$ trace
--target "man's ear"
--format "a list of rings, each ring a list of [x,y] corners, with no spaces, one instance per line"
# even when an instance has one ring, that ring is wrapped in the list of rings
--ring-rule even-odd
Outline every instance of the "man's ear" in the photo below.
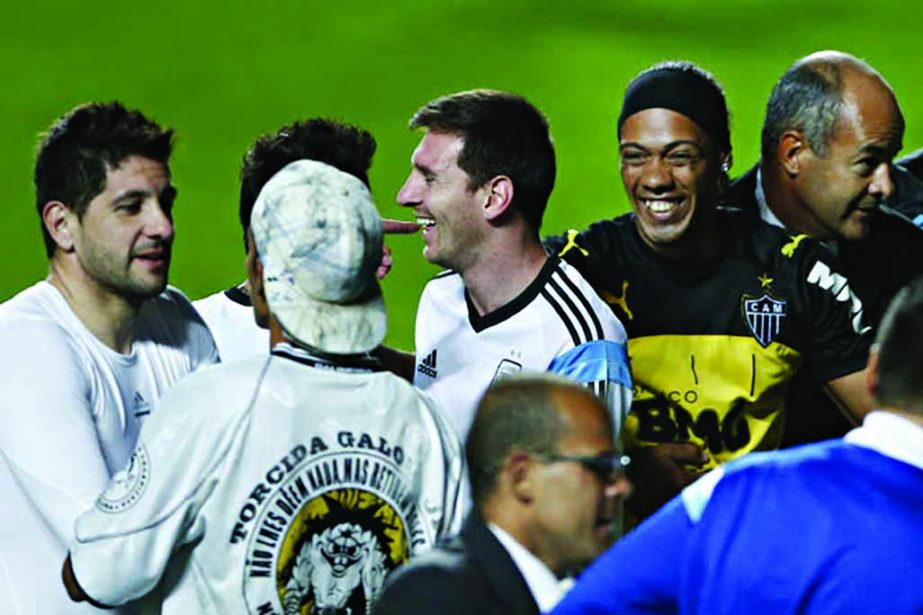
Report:
[[[510,491],[517,500],[522,503],[531,503],[534,499],[535,487],[535,466],[533,457],[523,451],[514,451],[505,459],[502,475]]]
[[[44,206],[42,212],[42,220],[46,229],[59,249],[65,252],[71,252],[74,248],[74,240],[73,236],[74,226],[79,224],[77,217],[62,201],[48,201]]]
[[[811,152],[810,145],[802,132],[794,130],[789,130],[784,132],[779,141],[777,148],[777,157],[779,164],[783,170],[789,177],[794,178],[801,172],[803,163],[804,156]]]
[[[485,219],[492,221],[499,219],[508,209],[513,199],[514,193],[514,188],[512,180],[507,176],[503,175],[499,175],[488,181],[485,185],[487,199],[484,208]]]
[[[248,228],[247,235],[247,249],[246,264],[247,276],[250,288],[251,298],[255,296],[265,299],[263,280],[263,267],[257,252],[252,232]]]
[[[873,345],[870,351],[866,372],[866,380],[868,389],[873,399],[877,402],[879,390],[879,372],[878,368],[879,362],[879,355],[877,345]]]

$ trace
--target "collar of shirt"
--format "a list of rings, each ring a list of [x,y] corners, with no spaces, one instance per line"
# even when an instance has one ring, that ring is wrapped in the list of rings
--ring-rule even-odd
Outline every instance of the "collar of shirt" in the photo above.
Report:
[[[778,227],[790,232],[768,206],[762,184],[762,179],[761,170],[758,166],[756,177],[755,197],[758,207],[761,219],[770,225]],[[828,249],[835,255],[838,255],[838,245],[836,241],[829,240],[820,242]]]
[[[526,582],[535,601],[541,612],[550,611],[563,597],[573,584],[573,579],[559,580],[545,564],[500,527],[492,523],[487,523],[488,527],[497,539],[510,555]]]
[[[271,350],[272,355],[286,358],[315,368],[354,373],[368,373],[382,370],[381,365],[375,358],[367,354],[351,355],[327,355],[323,356],[312,353],[306,349],[294,345],[287,342],[280,342],[273,346]]]
[[[762,184],[761,168],[757,168],[755,187],[755,198],[758,206],[761,219],[767,223],[773,226],[784,228],[783,224],[768,206]]]
[[[923,469],[923,426],[895,413],[883,411],[875,411],[867,415],[862,425],[846,434],[844,438],[848,443],[872,449],[884,455]]]

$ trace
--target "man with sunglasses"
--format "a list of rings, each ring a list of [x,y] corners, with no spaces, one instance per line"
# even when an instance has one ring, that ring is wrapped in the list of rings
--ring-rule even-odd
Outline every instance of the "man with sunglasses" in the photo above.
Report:
[[[623,471],[628,459],[622,455],[614,438],[606,407],[587,390],[555,375],[510,377],[489,389],[480,403],[465,446],[474,507],[459,537],[396,572],[386,585],[375,613],[428,614],[437,603],[441,613],[534,614],[552,609],[571,583],[566,577],[586,565],[608,546],[618,523],[621,502],[632,488]]]

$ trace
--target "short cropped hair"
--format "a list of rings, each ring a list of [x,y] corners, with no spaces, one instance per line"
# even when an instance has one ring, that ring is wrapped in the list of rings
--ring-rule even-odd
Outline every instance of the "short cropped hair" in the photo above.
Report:
[[[899,292],[892,301],[879,327],[876,342],[878,354],[878,381],[877,402],[883,406],[923,414],[923,277],[919,277]]]
[[[661,107],[677,112],[694,121],[707,135],[720,152],[726,154],[731,152],[730,114],[723,88],[713,74],[691,62],[679,60],[672,60],[656,64],[638,74],[626,88],[618,121],[619,136],[625,121],[632,115],[646,109]]]
[[[556,173],[555,151],[550,136],[548,122],[541,112],[524,98],[511,93],[481,89],[453,94],[431,101],[416,112],[410,121],[411,129],[421,128],[458,135],[465,141],[456,164],[469,175],[468,190],[473,191],[498,175],[507,175],[514,185],[513,208],[521,214],[529,226],[538,233],[546,206],[554,185]]]
[[[781,137],[787,130],[795,130],[804,134],[812,151],[820,157],[826,157],[834,128],[844,103],[844,79],[842,67],[836,63],[821,63],[799,62],[787,70],[774,87],[768,101],[761,136],[761,155],[766,160],[771,160]]]
[[[107,171],[117,169],[126,158],[136,154],[168,166],[173,144],[173,129],[160,126],[139,111],[128,109],[119,102],[85,104],[75,108],[56,121],[44,135],[37,149],[34,177],[36,207],[41,220],[45,205],[51,201],[60,201],[81,220],[91,200],[105,190]],[[42,222],[42,230],[47,256],[53,256],[56,244]]]
[[[555,454],[564,429],[564,423],[559,413],[553,393],[571,388],[590,395],[586,390],[563,378],[545,374],[513,377],[500,381],[489,388],[479,403],[474,421],[466,441],[465,450],[468,464],[472,499],[480,507],[492,493],[507,457],[516,450],[538,455]]]
[[[328,164],[359,179],[368,187],[369,183],[368,173],[377,145],[373,136],[366,130],[334,120],[315,118],[284,126],[275,133],[261,136],[245,154],[242,165],[239,204],[239,218],[242,229],[245,251],[252,210],[259,194],[266,182],[285,166],[297,160],[308,159]]]

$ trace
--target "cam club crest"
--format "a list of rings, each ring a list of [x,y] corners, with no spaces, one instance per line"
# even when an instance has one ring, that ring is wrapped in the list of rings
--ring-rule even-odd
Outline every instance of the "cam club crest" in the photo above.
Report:
[[[786,314],[787,302],[773,297],[767,293],[757,298],[747,295],[742,296],[741,305],[744,319],[754,337],[762,347],[766,347],[774,340],[781,330],[782,322]]]

